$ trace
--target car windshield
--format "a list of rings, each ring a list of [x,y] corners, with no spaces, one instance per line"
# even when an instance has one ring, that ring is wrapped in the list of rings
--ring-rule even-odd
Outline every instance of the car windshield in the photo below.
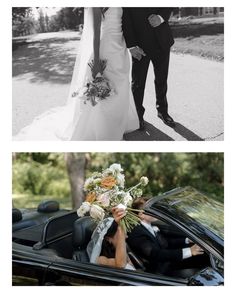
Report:
[[[195,189],[190,187],[178,190],[175,192],[166,195],[162,197],[156,202],[154,206],[158,208],[161,204],[168,208],[168,210],[178,215],[179,217],[184,218],[190,217],[196,222],[212,232],[224,240],[224,207],[222,203],[218,202],[213,199],[208,197]]]

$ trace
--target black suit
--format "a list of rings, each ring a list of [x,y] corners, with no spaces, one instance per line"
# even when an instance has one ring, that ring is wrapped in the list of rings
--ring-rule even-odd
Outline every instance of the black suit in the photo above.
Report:
[[[165,239],[162,235],[162,242],[152,234],[141,224],[134,228],[128,236],[127,241],[128,244],[135,253],[142,258],[148,261],[147,268],[151,271],[157,271],[164,274],[168,273],[171,267],[171,263],[177,263],[182,261],[182,248],[186,247],[185,240],[184,238],[176,239]]]
[[[143,119],[143,115],[145,110],[143,106],[143,99],[147,73],[150,61],[152,61],[154,69],[155,77],[156,103],[157,110],[164,114],[168,113],[168,105],[166,96],[167,90],[167,83],[169,63],[170,48],[174,43],[173,37],[168,22],[172,9],[173,8],[144,7],[136,8],[131,7],[129,8],[123,8],[123,17],[122,24],[124,37],[128,48],[138,46],[142,48],[146,54],[139,62],[136,58],[132,58],[133,63],[132,68],[132,89],[137,110],[140,119]],[[148,17],[152,14],[160,15],[165,20],[160,26],[153,28],[148,21]]]

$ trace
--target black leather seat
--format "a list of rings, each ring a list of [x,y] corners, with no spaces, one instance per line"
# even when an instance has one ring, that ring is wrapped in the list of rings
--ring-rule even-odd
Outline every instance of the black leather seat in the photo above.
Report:
[[[87,245],[91,238],[91,236],[96,226],[96,222],[91,217],[87,216],[77,219],[74,223],[73,233],[72,237],[74,250],[73,256],[73,259],[82,262],[89,262],[89,257],[88,257],[86,249]]]
[[[13,208],[12,211],[12,223],[18,222],[18,221],[22,220],[22,213],[19,209],[15,208]]]

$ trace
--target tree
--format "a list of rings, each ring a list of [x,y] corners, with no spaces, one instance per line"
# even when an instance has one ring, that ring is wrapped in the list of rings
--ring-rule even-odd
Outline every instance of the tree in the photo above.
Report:
[[[41,8],[39,11],[39,18],[38,20],[39,24],[40,32],[44,33],[46,31],[45,28],[45,19],[44,14]]]
[[[84,194],[83,189],[85,177],[85,173],[87,161],[87,158],[85,153],[67,153],[65,154],[65,158],[67,169],[68,175],[71,188],[72,208],[79,208],[84,199]]]
[[[22,17],[29,17],[31,15],[32,9],[31,7],[12,7],[12,18],[13,22],[18,19]]]
[[[83,23],[83,11],[81,8],[76,10],[72,7],[64,7],[59,11],[57,12],[56,19],[54,17],[53,21],[55,24],[55,19],[58,26],[59,24],[60,29],[63,30],[67,29],[74,30],[78,30],[80,24]]]
[[[32,15],[32,8],[28,7],[13,7],[12,10],[12,33],[13,37],[20,36],[28,35],[34,33],[35,29],[36,23]]]
[[[49,30],[49,18],[47,14],[45,16],[45,24],[46,32],[50,31]]]
[[[149,196],[156,196],[168,191],[177,187],[191,186],[222,202],[224,201],[224,153],[66,153],[13,153],[13,175],[12,180],[13,194],[28,196],[29,200],[34,200],[37,207],[39,197],[58,200],[63,208],[78,208],[84,199],[84,195],[83,188],[85,179],[91,176],[93,172],[100,172],[114,163],[120,163],[124,170],[126,187],[134,186],[139,181],[141,176],[147,176],[149,179],[149,184],[144,189],[144,195]]]

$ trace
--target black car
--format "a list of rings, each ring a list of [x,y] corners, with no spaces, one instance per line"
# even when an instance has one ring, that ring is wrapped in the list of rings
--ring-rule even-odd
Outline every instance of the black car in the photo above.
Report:
[[[89,216],[78,218],[76,211],[60,210],[57,202],[51,201],[41,203],[37,210],[25,210],[13,209],[12,240],[13,285],[81,285],[114,286],[137,285],[175,286],[196,285],[224,285],[224,279],[224,216],[223,205],[202,193],[190,187],[176,189],[159,196],[151,198],[146,205],[145,209],[146,213],[158,218],[158,226],[166,236],[175,237],[187,237],[204,249],[204,254],[195,259],[190,267],[195,272],[183,277],[177,274],[170,276],[147,272],[144,262],[128,246],[128,253],[137,270],[120,269],[89,263],[86,248],[96,224]]]

